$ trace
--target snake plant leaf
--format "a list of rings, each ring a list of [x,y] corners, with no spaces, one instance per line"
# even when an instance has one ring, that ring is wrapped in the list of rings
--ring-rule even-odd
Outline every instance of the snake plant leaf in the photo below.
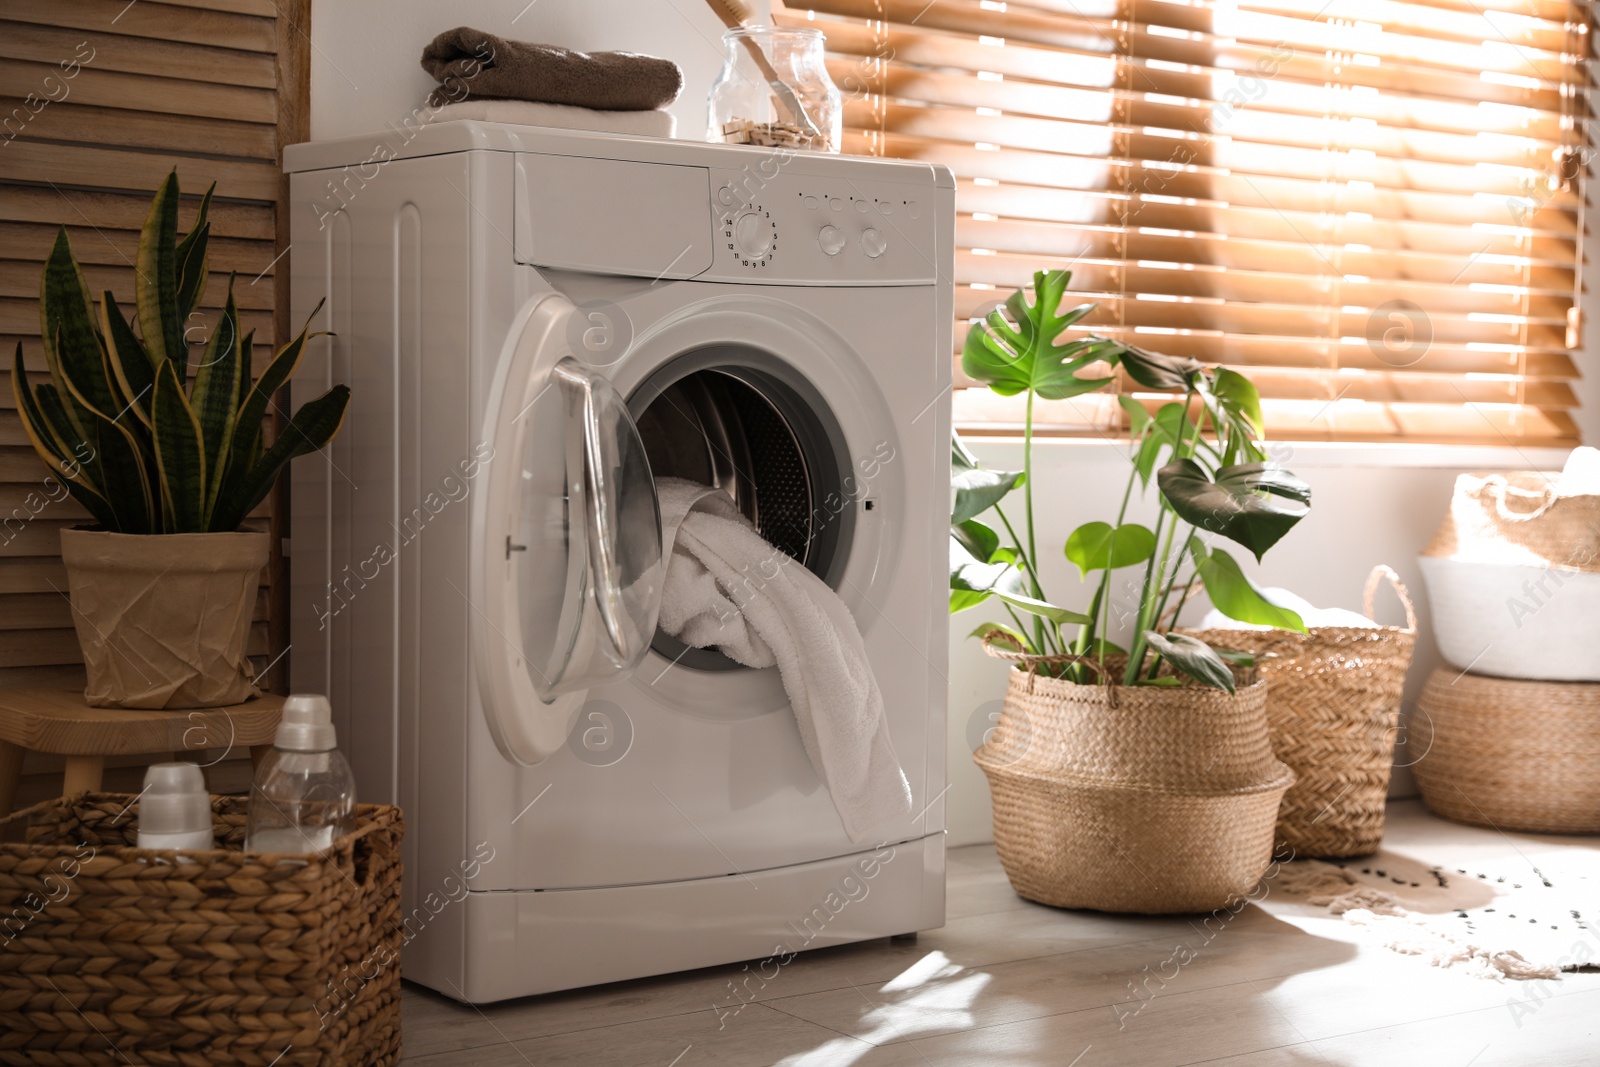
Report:
[[[971,326],[963,345],[962,366],[965,373],[1000,395],[1008,396],[1030,391],[1046,399],[1063,399],[1100,389],[1112,380],[1109,376],[1080,378],[1077,373],[1096,361],[1112,365],[1124,348],[1120,343],[1097,337],[1078,338],[1059,345],[1055,342],[1066,329],[1093,311],[1097,304],[1082,304],[1064,313],[1058,311],[1071,276],[1068,271],[1055,270],[1034,273],[1034,302],[1029,304],[1024,290],[1015,291],[1004,305]]]
[[[177,289],[182,318],[186,320],[197,308],[203,294],[208,271],[209,209],[215,186],[214,181],[202,198],[194,224],[175,249],[179,280]]]
[[[179,190],[175,168],[163,182],[153,200],[142,230],[136,258],[135,288],[137,317],[145,347],[156,370],[164,363],[173,364],[180,387],[186,382],[188,356],[183,331],[184,314],[178,299],[178,274],[180,265],[177,257],[176,236]]]
[[[301,332],[280,350],[258,380],[253,383],[237,412],[234,431],[229,447],[229,467],[241,475],[247,474],[259,459],[260,428],[272,398],[293,375],[303,354],[308,335],[304,326]],[[307,320],[315,316],[322,306],[320,301]]]
[[[208,476],[205,492],[204,515],[210,516],[230,466],[232,440],[239,408],[237,402],[242,371],[242,354],[238,314],[230,283],[223,315],[213,330],[196,373],[190,395],[190,405],[199,423]]]
[[[231,479],[226,498],[220,499],[212,515],[210,529],[218,533],[237,529],[249,513],[267,497],[283,467],[295,457],[322,450],[333,438],[342,424],[350,396],[348,386],[337,385],[322,395],[308,402],[295,412],[273,443],[242,478]]]
[[[155,533],[160,529],[157,511],[142,459],[139,444],[133,433],[121,421],[95,416],[96,445],[102,477],[101,489],[115,519],[115,525],[107,527],[115,532],[137,534]]]
[[[95,454],[93,443],[74,421],[68,407],[68,402],[53,383],[42,383],[34,390],[34,396],[41,419],[41,426],[48,432],[54,443],[57,454],[75,460],[82,473],[82,479],[98,491],[97,480],[94,476]]]
[[[1090,570],[1110,570],[1144,562],[1154,555],[1156,544],[1155,534],[1145,526],[1135,523],[1126,523],[1113,528],[1109,523],[1095,521],[1081,525],[1069,535],[1064,547],[1066,558],[1079,567],[1081,576],[1086,576]]]
[[[103,291],[100,305],[101,332],[105,343],[107,361],[121,394],[121,407],[128,409],[147,427],[151,425],[150,411],[153,405],[154,373],[143,345],[128,323],[110,291]]]
[[[153,411],[153,428],[165,533],[206,532],[203,524],[206,478],[205,457],[200,425],[179,381],[174,364],[169,359],[157,371]]]
[[[52,441],[51,453],[61,457],[52,468],[62,477],[69,492],[105,529],[115,529],[117,518],[104,494],[99,476],[100,466],[98,457],[93,446],[72,423],[67,413],[66,405],[53,383],[41,383],[34,392],[35,406],[30,410],[38,419],[39,436]],[[46,453],[40,449],[40,440],[35,437],[30,426],[30,439],[42,458]]]
[[[1134,381],[1148,388],[1162,390],[1186,390],[1204,371],[1203,365],[1197,361],[1187,357],[1178,357],[1147,351],[1129,346],[1123,346],[1119,361]]]
[[[989,563],[995,562],[995,554],[999,546],[999,536],[996,531],[975,519],[970,519],[952,526],[952,535],[977,561]]]
[[[24,430],[35,450],[52,472],[69,481],[76,481],[82,477],[81,464],[40,409],[34,390],[28,383],[21,342],[16,348],[12,373],[12,386],[17,408]]]
[[[1258,559],[1310,511],[1310,487],[1289,472],[1266,462],[1221,467],[1214,482],[1205,469],[1191,459],[1181,459],[1162,468],[1156,476],[1162,493],[1176,514],[1196,527],[1224,536],[1249,549]]]
[[[253,350],[255,329],[251,329],[244,334],[240,347],[241,369],[238,392],[235,403],[236,408],[242,408],[254,386],[253,369]]]
[[[1199,538],[1191,537],[1190,549],[1199,575],[1214,606],[1229,618],[1242,622],[1305,633],[1306,628],[1302,618],[1295,612],[1271,603],[1250,581],[1233,558],[1221,549],[1209,550]]]
[[[42,272],[40,308],[42,337],[47,338],[47,357],[54,380],[64,385],[80,405],[107,417],[115,415],[119,408],[107,371],[94,311],[83,276],[72,254],[64,226],[59,233]]]
[[[1184,634],[1162,634],[1154,630],[1146,630],[1143,635],[1149,646],[1162,656],[1179,672],[1203,684],[1232,694],[1237,691],[1234,676],[1228,665],[1216,651],[1198,639]]]

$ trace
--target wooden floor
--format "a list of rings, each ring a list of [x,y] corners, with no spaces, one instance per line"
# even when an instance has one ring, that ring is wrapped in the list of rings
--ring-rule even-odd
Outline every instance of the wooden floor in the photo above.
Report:
[[[727,983],[739,968],[717,968],[475,1008],[460,1005],[419,987],[405,986],[404,1061],[416,1067],[562,1067],[566,1065],[888,1067],[936,1066],[1163,1067],[1200,1063],[1246,1067],[1418,1065],[1424,1067],[1589,1067],[1600,1064],[1600,974],[1569,974],[1555,982],[1503,984],[1440,969],[1365,942],[1363,932],[1330,917],[1288,922],[1252,904],[1205,944],[1192,920],[1062,911],[1026,903],[1012,893],[989,845],[950,852],[947,924],[910,945],[883,941],[805,953],[784,969],[755,1002],[720,1022],[710,1005],[727,1001]],[[1391,807],[1385,851],[1431,864],[1472,858],[1534,860],[1551,850],[1600,847],[1598,840],[1496,833],[1436,820],[1411,801]],[[1180,942],[1199,951],[1136,1015],[1129,983],[1165,967]]]

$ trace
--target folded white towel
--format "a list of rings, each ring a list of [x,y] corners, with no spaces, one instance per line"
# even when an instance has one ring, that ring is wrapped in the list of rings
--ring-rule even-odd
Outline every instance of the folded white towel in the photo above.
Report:
[[[583,130],[671,138],[675,136],[675,117],[669,112],[658,110],[632,111],[608,111],[565,105],[506,99],[469,99],[421,111],[428,122],[434,123],[465,119],[554,128]]]
[[[853,617],[833,589],[789,556],[763,539],[723,492],[677,478],[657,480],[668,561],[659,626],[692,647],[716,647],[734,661],[753,667],[777,666],[794,711],[805,749],[816,772],[828,787],[847,834],[858,844],[876,827],[911,812],[911,791],[890,739],[884,705]]]

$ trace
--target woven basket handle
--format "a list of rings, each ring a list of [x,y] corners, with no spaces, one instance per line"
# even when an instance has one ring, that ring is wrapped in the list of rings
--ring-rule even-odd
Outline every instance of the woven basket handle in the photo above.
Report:
[[[1370,573],[1365,585],[1363,602],[1365,615],[1370,619],[1374,619],[1375,597],[1381,580],[1386,578],[1394,590],[1404,609],[1407,622],[1406,631],[1414,634],[1417,630],[1417,618],[1412,600],[1406,588],[1396,572],[1387,565],[1378,564]]]
[[[1529,491],[1510,485],[1504,477],[1496,475],[1486,480],[1485,487],[1494,503],[1496,513],[1503,521],[1517,523],[1529,521],[1540,517],[1557,501],[1557,495],[1554,486],[1547,481],[1539,491]],[[1514,496],[1527,500],[1539,500],[1538,504],[1532,511],[1514,511],[1506,506],[1509,496]]]

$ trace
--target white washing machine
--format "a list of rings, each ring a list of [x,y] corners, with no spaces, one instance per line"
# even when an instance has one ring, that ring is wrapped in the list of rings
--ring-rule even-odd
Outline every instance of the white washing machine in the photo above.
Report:
[[[330,695],[363,801],[399,803],[405,812],[406,976],[463,1001],[480,1002],[735,961],[938,927],[944,920],[944,853],[947,467],[952,340],[953,183],[947,170],[927,165],[468,122],[290,147],[295,322],[326,300],[293,388],[297,402],[342,381],[353,389],[344,429],[323,456],[297,464],[292,483],[292,686]],[[662,566],[654,478],[672,474],[723,488],[792,565],[808,566],[841,594],[861,629],[914,800],[910,814],[853,843],[806,755],[777,671],[741,668],[712,651],[687,649],[655,630]]]

